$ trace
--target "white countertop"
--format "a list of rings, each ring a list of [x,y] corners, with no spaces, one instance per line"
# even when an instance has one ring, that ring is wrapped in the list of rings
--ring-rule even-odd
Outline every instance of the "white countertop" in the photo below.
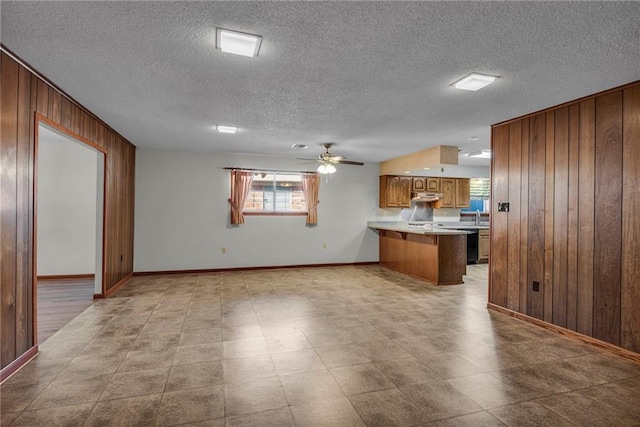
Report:
[[[461,227],[452,227],[449,225],[446,227],[434,227],[432,223],[425,223],[426,226],[418,227],[409,227],[406,222],[396,221],[369,221],[367,225],[369,228],[383,230],[394,231],[406,233],[429,235],[461,235],[470,234],[471,232],[458,229]],[[463,227],[467,229],[471,227]]]

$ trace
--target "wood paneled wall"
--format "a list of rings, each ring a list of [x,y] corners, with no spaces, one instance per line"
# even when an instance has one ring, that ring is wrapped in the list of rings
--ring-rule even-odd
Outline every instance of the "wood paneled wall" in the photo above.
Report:
[[[135,147],[98,119],[11,57],[3,49],[0,60],[1,87],[0,172],[0,201],[1,205],[0,230],[1,350],[1,365],[3,369],[34,346],[33,280],[34,238],[34,159],[36,112],[61,126],[105,149],[107,153],[106,211],[105,256],[105,288],[107,292],[133,272],[134,179]]]
[[[489,302],[640,354],[640,81],[629,85],[497,125],[492,126],[492,222]],[[497,212],[498,202],[510,202],[509,212]],[[539,291],[534,291],[533,281],[539,283]]]

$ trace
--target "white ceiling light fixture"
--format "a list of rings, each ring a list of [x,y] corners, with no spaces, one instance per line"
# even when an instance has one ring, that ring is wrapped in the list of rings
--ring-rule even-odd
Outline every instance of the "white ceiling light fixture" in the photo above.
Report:
[[[319,174],[332,174],[336,172],[336,167],[330,162],[325,162],[321,164],[320,165],[317,170]]]
[[[261,36],[244,33],[221,28],[217,28],[216,47],[223,52],[249,57],[254,57],[258,55],[262,40]]]
[[[216,126],[217,131],[220,133],[227,133],[234,134],[237,132],[238,128],[239,127],[227,126]]]
[[[491,151],[487,150],[483,150],[481,151],[471,152],[467,154],[467,157],[479,158],[490,159],[491,157]]]
[[[495,82],[498,76],[487,75],[478,73],[472,73],[453,83],[452,86],[458,89],[466,90],[471,91],[476,91],[485,87]]]

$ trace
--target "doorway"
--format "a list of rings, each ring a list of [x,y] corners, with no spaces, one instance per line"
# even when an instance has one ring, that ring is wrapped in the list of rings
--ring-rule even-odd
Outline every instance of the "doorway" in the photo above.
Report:
[[[91,305],[94,297],[103,295],[103,249],[105,194],[104,189],[106,152],[101,148],[68,130],[39,116],[36,125],[35,162],[36,184],[34,188],[35,193],[34,246],[34,294],[35,334],[39,345]]]

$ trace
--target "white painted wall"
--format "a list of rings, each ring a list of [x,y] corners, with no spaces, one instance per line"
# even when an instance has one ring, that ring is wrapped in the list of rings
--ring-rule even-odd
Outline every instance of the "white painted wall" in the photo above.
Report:
[[[315,165],[303,165],[298,160],[244,155],[219,155],[202,153],[138,148],[136,154],[136,178],[134,268],[135,272],[312,264],[378,261],[378,235],[366,227],[367,221],[375,219],[378,211],[378,164],[367,164],[363,167],[343,165],[325,182],[324,177],[320,187],[319,224],[315,227],[306,227],[304,216],[246,216],[244,224],[233,228],[229,223],[230,172],[223,167],[290,170],[313,169]],[[221,253],[222,246],[228,249],[226,254]]]
[[[98,160],[98,152],[72,139],[40,126],[39,135],[37,174],[37,272],[38,276],[51,275],[94,274],[96,259],[96,212]]]

